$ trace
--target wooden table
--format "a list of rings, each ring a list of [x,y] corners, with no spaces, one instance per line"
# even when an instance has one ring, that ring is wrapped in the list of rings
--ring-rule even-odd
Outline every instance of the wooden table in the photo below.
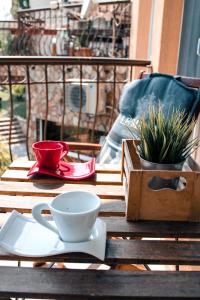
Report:
[[[105,263],[113,268],[108,270],[79,270],[14,267],[0,267],[0,297],[54,298],[73,299],[86,299],[90,298],[97,299],[134,299],[163,298],[176,299],[200,297],[200,272],[174,271],[140,271],[120,270],[115,267],[122,264],[130,264],[191,265],[200,266],[200,223],[166,222],[127,222],[125,216],[125,204],[123,187],[121,183],[120,167],[96,165],[96,176],[81,182],[75,182],[38,176],[27,178],[27,172],[34,162],[28,161],[15,161],[3,175],[0,184],[0,195],[1,217],[5,219],[8,215],[1,212],[9,212],[15,209],[22,213],[30,213],[34,204],[43,201],[50,201],[61,192],[80,189],[94,192],[102,198],[102,205],[100,216],[107,223],[107,241]],[[103,263],[91,256],[79,253],[72,253],[52,257],[47,259],[43,258],[35,258],[34,261],[68,262],[91,263]],[[0,260],[27,261],[32,259],[25,257],[18,257],[3,253],[0,249]],[[181,240],[185,238],[194,238],[194,241]],[[168,240],[154,239],[152,238],[171,238]],[[114,239],[110,237],[123,237],[124,239]],[[150,238],[141,241],[142,237]]]

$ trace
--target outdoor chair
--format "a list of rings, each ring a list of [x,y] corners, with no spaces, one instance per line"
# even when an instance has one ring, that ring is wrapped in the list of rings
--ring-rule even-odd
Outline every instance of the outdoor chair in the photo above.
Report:
[[[154,105],[160,103],[166,113],[175,108],[179,108],[197,119],[200,109],[200,79],[162,74],[156,73],[146,74],[142,72],[140,78],[130,83],[125,86],[120,101],[120,113],[112,127],[98,156],[97,161],[101,163],[119,163],[121,159],[121,151],[122,139],[132,138],[129,131],[125,125],[123,125],[123,121],[127,118],[132,118],[136,120],[145,112],[148,110],[148,106]]]
[[[116,164],[121,162],[121,151],[122,139],[132,138],[126,126],[122,124],[123,120],[130,117],[136,120],[140,117],[143,112],[147,111],[148,106],[160,102],[166,111],[175,108],[180,108],[185,110],[189,114],[197,119],[200,111],[200,78],[193,78],[181,76],[174,76],[165,74],[155,73],[148,74],[143,71],[140,74],[139,78],[128,84],[124,88],[120,101],[119,108],[120,112],[105,140],[103,145],[98,144],[69,142],[71,152],[75,150],[80,152],[85,151],[90,151],[93,156],[97,156],[97,163],[107,163]]]

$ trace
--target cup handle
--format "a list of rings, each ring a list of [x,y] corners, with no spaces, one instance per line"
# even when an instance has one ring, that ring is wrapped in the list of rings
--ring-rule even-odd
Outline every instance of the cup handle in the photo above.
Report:
[[[63,147],[64,150],[61,156],[61,159],[68,153],[69,149],[69,147],[67,143],[59,141],[59,142]]]
[[[32,214],[36,221],[45,227],[46,227],[52,231],[59,235],[59,233],[56,227],[50,224],[41,214],[42,210],[46,209],[50,209],[48,204],[46,203],[40,203],[42,204],[37,204],[37,205],[33,207],[32,212]]]

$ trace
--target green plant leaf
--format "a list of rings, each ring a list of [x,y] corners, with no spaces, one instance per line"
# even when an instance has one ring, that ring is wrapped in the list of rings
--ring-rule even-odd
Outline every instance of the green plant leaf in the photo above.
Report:
[[[128,127],[131,132],[137,132],[137,137],[140,136],[141,142],[137,149],[139,153],[142,158],[153,162],[162,163],[179,163],[185,159],[194,151],[200,146],[200,140],[197,138],[191,138],[192,133],[196,122],[191,116],[186,114],[184,110],[174,108],[170,107],[169,110],[164,112],[162,107],[160,103],[154,106],[149,106],[147,112],[142,115],[136,123],[135,120],[129,120]]]

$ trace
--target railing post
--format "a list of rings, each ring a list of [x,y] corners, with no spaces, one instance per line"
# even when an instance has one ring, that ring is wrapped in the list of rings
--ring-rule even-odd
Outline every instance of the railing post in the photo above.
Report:
[[[13,160],[12,151],[11,147],[12,131],[13,114],[13,102],[12,89],[11,72],[11,67],[12,66],[8,65],[8,76],[9,86],[9,90],[10,106],[10,114],[9,131],[9,146],[10,158],[12,162]]]
[[[29,133],[30,125],[31,109],[31,100],[30,83],[30,74],[29,67],[30,66],[26,65],[26,73],[27,79],[28,99],[28,108],[27,119],[26,136],[26,147],[28,159],[30,160],[29,145]]]

